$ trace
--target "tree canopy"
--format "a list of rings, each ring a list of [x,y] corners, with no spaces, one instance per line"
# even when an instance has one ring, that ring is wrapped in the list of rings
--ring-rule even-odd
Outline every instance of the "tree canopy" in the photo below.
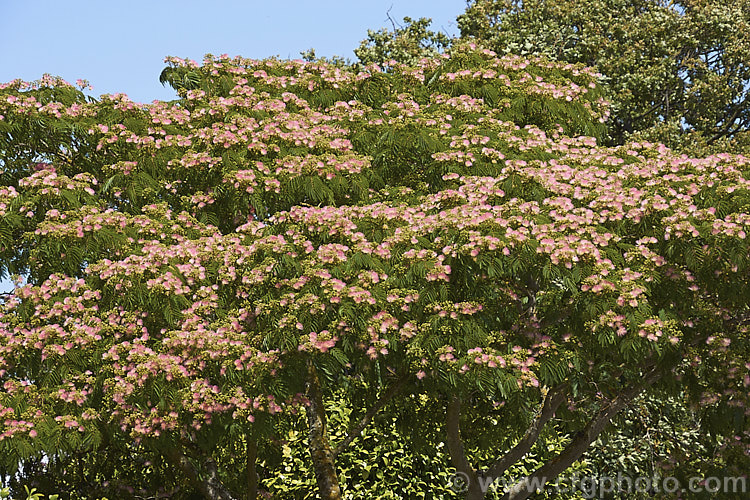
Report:
[[[0,90],[0,266],[23,281],[0,305],[0,455],[7,471],[37,458],[136,445],[183,474],[205,498],[233,499],[257,487],[256,475],[227,467],[221,446],[232,440],[248,443],[239,453],[249,465],[299,412],[308,424],[309,458],[321,499],[339,498],[358,487],[340,479],[336,462],[382,412],[403,412],[433,444],[445,443],[452,466],[469,480],[465,498],[484,498],[488,483],[505,475],[554,428],[564,436],[560,448],[503,495],[510,500],[528,497],[530,480],[551,481],[575,463],[613,418],[641,393],[684,396],[705,413],[708,432],[723,448],[728,472],[742,466],[750,439],[747,430],[749,260],[748,249],[750,159],[726,153],[695,159],[645,141],[602,147],[609,110],[595,72],[580,65],[497,53],[458,43],[446,54],[411,65],[394,62],[357,69],[313,61],[256,60],[207,56],[202,64],[171,57],[161,79],[177,88],[180,99],[143,105],[118,94],[92,99],[60,79],[4,84]],[[337,396],[354,416],[346,432],[331,433],[326,404]]]

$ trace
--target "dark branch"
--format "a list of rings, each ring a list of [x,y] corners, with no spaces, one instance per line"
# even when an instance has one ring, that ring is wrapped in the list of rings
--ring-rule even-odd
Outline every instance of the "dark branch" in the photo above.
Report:
[[[624,408],[639,394],[648,386],[652,384],[661,377],[662,373],[657,367],[646,373],[641,383],[625,390],[609,402],[605,403],[583,430],[577,434],[565,449],[556,457],[539,468],[530,476],[518,482],[503,496],[503,500],[524,500],[532,494],[530,484],[542,485],[552,480],[569,467],[580,458],[589,446],[603,431],[615,415]]]
[[[706,143],[711,144],[717,140],[725,136],[731,135],[737,132],[737,130],[732,131],[732,128],[740,114],[743,109],[743,106],[737,106],[732,116],[725,121],[725,125],[722,130],[713,135]]]
[[[210,456],[204,456],[203,464],[200,471],[178,446],[168,448],[163,452],[165,456],[170,462],[184,473],[187,477],[198,489],[205,498],[213,500],[237,500],[224,486],[220,481],[217,465]]]
[[[461,430],[460,426],[461,414],[461,401],[457,396],[453,396],[449,402],[446,417],[446,427],[448,451],[451,458],[451,462],[458,472],[465,474],[471,484],[477,484],[479,477],[467,458],[464,449],[464,444],[461,438]]]
[[[256,471],[257,455],[257,441],[248,436],[246,446],[246,471],[247,489],[246,496],[247,500],[256,500],[258,495],[258,476]]]
[[[542,406],[540,412],[526,431],[522,439],[508,452],[493,463],[486,471],[483,475],[489,478],[496,478],[501,476],[511,466],[525,456],[536,442],[543,428],[548,421],[553,418],[556,410],[567,398],[568,384],[564,383],[548,391]]]
[[[390,14],[390,13],[393,8],[393,4],[391,4],[391,5],[387,11],[387,19],[392,25],[394,34],[396,33],[397,29],[397,24],[393,19]]]
[[[354,439],[360,436],[362,432],[367,426],[372,419],[394,396],[402,390],[408,379],[408,376],[403,376],[392,384],[370,409],[364,415],[355,426],[350,429],[345,439],[334,448],[332,456],[336,457],[350,445]]]

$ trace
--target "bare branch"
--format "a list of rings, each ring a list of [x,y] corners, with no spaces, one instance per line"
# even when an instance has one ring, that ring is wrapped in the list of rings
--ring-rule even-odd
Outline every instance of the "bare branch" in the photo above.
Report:
[[[393,4],[391,4],[387,11],[387,20],[391,23],[393,28],[393,32],[395,33],[397,29],[397,24],[391,16],[390,13],[393,8]]]

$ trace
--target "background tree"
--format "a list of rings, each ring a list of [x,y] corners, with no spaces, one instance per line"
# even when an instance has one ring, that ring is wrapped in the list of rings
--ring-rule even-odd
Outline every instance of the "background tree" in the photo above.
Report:
[[[379,31],[368,30],[367,37],[354,52],[360,62],[365,65],[374,63],[383,64],[393,60],[414,66],[420,59],[427,57],[432,58],[443,52],[451,43],[450,37],[444,33],[428,30],[431,21],[428,17],[415,20],[409,17],[404,17],[403,25],[399,25],[388,15],[389,20],[392,26],[392,31],[382,27]]]
[[[462,37],[477,38],[499,53],[540,54],[555,60],[583,63],[603,73],[613,107],[611,140],[620,145],[633,134],[674,147],[686,147],[697,141],[701,147],[711,147],[719,141],[722,148],[743,149],[750,124],[750,109],[747,92],[750,81],[750,4],[745,0],[720,1],[702,0],[605,0],[585,1],[573,0],[553,1],[478,0],[469,2],[466,12],[457,18]]]
[[[610,144],[622,144],[631,138],[664,143],[673,148],[694,152],[745,151],[747,147],[750,112],[747,93],[750,80],[750,4],[745,0],[720,1],[704,0],[669,1],[665,0],[565,0],[561,1],[469,0],[466,11],[457,20],[461,38],[474,40],[499,53],[543,56],[552,60],[580,63],[596,68],[603,76],[603,82],[612,105],[609,140]],[[410,25],[371,33],[355,52],[363,63],[382,62],[391,59],[411,62],[434,53],[451,43],[442,34],[429,30],[427,18]]]

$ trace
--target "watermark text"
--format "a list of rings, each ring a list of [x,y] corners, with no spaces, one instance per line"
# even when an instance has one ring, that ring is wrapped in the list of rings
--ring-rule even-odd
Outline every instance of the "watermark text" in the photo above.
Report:
[[[573,475],[563,477],[559,476],[548,482],[539,477],[501,478],[481,477],[477,478],[477,485],[482,492],[511,490],[532,492],[547,491],[562,494],[580,492],[584,498],[606,498],[613,494],[656,493],[749,493],[747,476],[729,477],[690,477],[685,482],[673,476],[662,477],[658,476],[631,476],[619,473],[615,476]],[[450,488],[457,493],[467,492],[472,486],[468,475],[457,471],[450,479]]]

